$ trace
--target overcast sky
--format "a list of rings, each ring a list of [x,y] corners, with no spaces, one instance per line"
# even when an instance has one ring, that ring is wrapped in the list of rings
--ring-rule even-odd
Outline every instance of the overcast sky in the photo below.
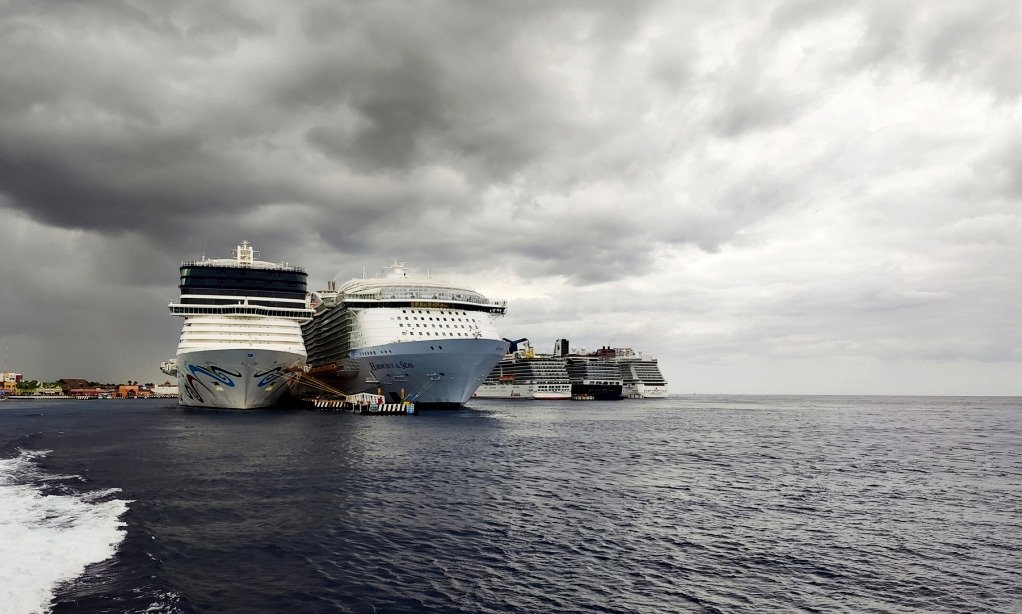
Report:
[[[157,364],[174,355],[182,320],[168,315],[181,259],[223,255],[246,238],[268,259],[303,265],[315,289],[398,259],[510,303],[500,330],[549,351],[557,336],[587,347],[630,346],[658,357],[673,392],[971,394],[1022,394],[1022,13],[1017,2],[696,1],[692,2],[330,2],[0,2],[0,347],[10,368],[34,378],[164,381]]]

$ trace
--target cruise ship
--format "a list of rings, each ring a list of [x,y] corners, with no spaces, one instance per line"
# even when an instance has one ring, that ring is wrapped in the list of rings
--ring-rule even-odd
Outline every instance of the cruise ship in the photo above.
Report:
[[[476,392],[476,396],[480,398],[559,400],[572,398],[571,385],[563,358],[550,355],[537,355],[526,338],[511,342],[511,350],[490,373]],[[522,344],[522,349],[518,349],[517,344]]]
[[[617,363],[622,381],[622,394],[629,398],[663,398],[667,396],[667,383],[660,370],[656,359],[639,354],[630,348],[615,348],[615,359]]]
[[[204,259],[183,262],[180,268],[180,300],[169,304],[171,315],[183,317],[184,323],[173,367],[177,370],[180,404],[188,406],[247,409],[272,406],[296,384],[307,361],[300,325],[313,317],[306,292],[307,274],[300,267],[257,260],[257,252],[244,240],[227,259]]]
[[[326,290],[313,293],[314,319],[302,327],[308,355],[309,378],[344,394],[367,392],[383,395],[392,402],[412,401],[420,408],[459,408],[468,401],[487,375],[506,353],[509,344],[498,333],[494,318],[505,313],[506,302],[490,300],[477,292],[418,275],[404,263],[396,261],[383,269],[380,277],[352,279],[339,286],[330,281]]]
[[[571,384],[573,397],[591,397],[597,400],[616,400],[622,398],[623,383],[617,365],[613,362],[599,357],[574,355],[566,358],[567,368]]]

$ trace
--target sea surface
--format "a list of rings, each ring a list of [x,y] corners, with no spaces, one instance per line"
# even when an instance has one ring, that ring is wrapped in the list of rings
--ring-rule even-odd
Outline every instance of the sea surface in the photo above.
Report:
[[[473,401],[469,409],[412,416],[367,416],[299,410],[190,410],[168,400],[12,401],[0,402],[0,611],[9,612],[742,612],[1022,612],[1022,398],[687,396],[658,400],[606,402]]]

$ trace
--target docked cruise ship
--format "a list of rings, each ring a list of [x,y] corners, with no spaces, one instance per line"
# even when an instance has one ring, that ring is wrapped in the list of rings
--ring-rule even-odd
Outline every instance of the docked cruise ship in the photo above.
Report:
[[[526,338],[512,342],[511,352],[504,357],[485,379],[475,395],[481,398],[522,399],[552,399],[587,398],[610,400],[624,398],[664,398],[667,393],[665,380],[659,369],[656,359],[640,354],[629,348],[616,348],[604,347],[593,353],[587,353],[584,348],[572,354],[568,339],[557,339],[552,355],[536,354]],[[522,344],[521,351],[514,346]]]
[[[622,381],[622,395],[631,398],[663,398],[667,396],[667,383],[658,366],[657,359],[638,354],[630,348],[615,348],[615,359],[617,363]]]
[[[511,344],[523,343],[522,349],[513,348],[490,373],[476,392],[476,396],[482,398],[558,400],[571,398],[571,385],[563,358],[550,355],[538,355],[525,338]]]
[[[491,300],[474,291],[417,275],[403,263],[396,262],[384,268],[380,277],[351,279],[338,287],[331,281],[327,289],[313,294],[314,319],[303,327],[310,377],[345,394],[371,392],[383,395],[393,402],[412,401],[420,408],[459,408],[468,400],[509,348],[498,332],[494,318],[505,313],[506,303]]]
[[[306,353],[301,332],[301,324],[313,318],[306,293],[307,273],[299,267],[256,260],[257,252],[244,240],[227,259],[206,259],[183,262],[180,268],[180,300],[169,304],[171,314],[185,318],[174,366],[177,372],[180,404],[191,406],[246,409],[273,406],[296,383],[306,362]]]
[[[622,398],[622,391],[623,385],[617,365],[611,361],[596,357],[588,356],[573,355],[565,359],[574,397],[591,397],[597,400],[614,400]]]

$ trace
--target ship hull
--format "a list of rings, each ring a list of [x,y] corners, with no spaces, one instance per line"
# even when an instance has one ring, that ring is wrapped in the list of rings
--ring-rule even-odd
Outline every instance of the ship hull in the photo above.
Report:
[[[591,396],[596,400],[618,400],[622,398],[622,386],[617,385],[572,384],[572,396]]]
[[[623,395],[630,398],[665,398],[667,395],[667,390],[665,386],[660,386],[641,384],[637,384],[633,385],[625,384],[622,391]]]
[[[276,405],[294,387],[307,357],[302,353],[280,350],[244,348],[234,349],[193,350],[177,353],[179,396],[181,405],[196,407],[246,409],[269,407]]]
[[[497,385],[487,384],[480,385],[473,396],[477,398],[486,398],[512,400],[532,400],[531,386],[527,385],[511,384],[505,383]]]
[[[502,359],[508,348],[507,341],[491,339],[456,339],[450,338],[396,343],[360,348],[350,352],[350,357],[360,365],[360,373],[369,372],[376,381],[359,385],[361,389],[346,392],[377,392],[385,396],[390,402],[413,401],[418,408],[427,409],[460,408],[467,402],[496,364]]]
[[[570,387],[565,387],[569,389],[567,392],[534,392],[532,398],[538,400],[562,400],[571,399]]]
[[[486,398],[516,400],[563,400],[571,398],[571,388],[569,384],[559,385],[543,385],[544,389],[540,388],[541,384],[484,384],[479,387],[474,396],[478,398]]]

